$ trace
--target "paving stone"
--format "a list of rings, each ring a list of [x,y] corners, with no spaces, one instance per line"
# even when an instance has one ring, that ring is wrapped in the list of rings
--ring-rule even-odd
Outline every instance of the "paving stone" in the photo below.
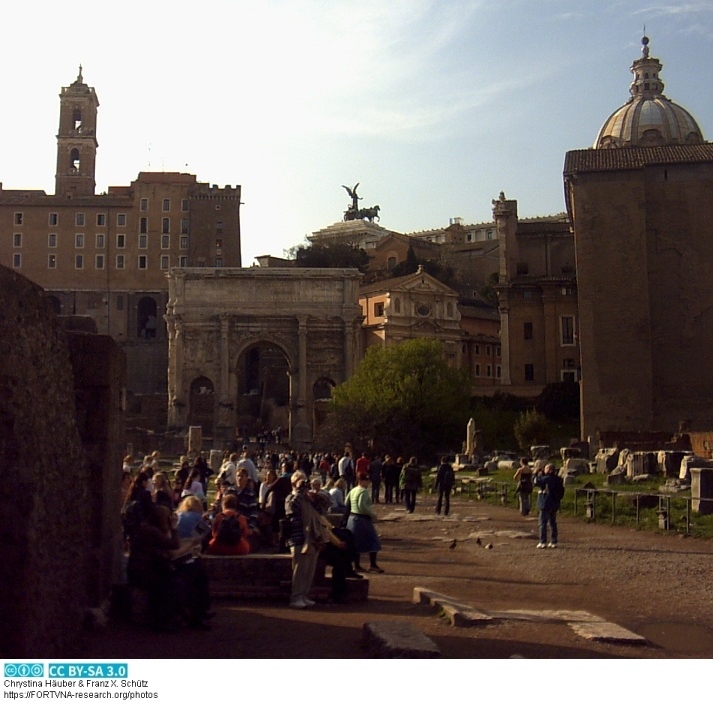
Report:
[[[448,620],[452,627],[465,627],[485,624],[493,622],[493,617],[483,612],[467,607],[463,607],[450,603],[436,601],[440,606],[441,610]]]
[[[434,642],[410,623],[406,621],[379,621],[365,623],[363,627],[363,644],[369,656],[373,658],[441,658],[441,652]]]
[[[577,635],[589,640],[610,643],[615,643],[637,645],[648,645],[648,640],[616,624],[604,621],[598,623],[590,622],[569,622],[568,624]]]
[[[491,616],[495,618],[502,619],[534,621],[544,621],[569,623],[574,622],[606,622],[603,618],[585,611],[559,610],[506,610],[504,611],[490,612]]]

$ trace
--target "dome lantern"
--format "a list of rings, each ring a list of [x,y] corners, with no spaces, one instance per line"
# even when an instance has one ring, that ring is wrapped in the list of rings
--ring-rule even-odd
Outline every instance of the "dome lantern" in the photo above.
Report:
[[[594,145],[596,149],[669,145],[674,144],[700,144],[704,141],[700,128],[690,113],[663,95],[664,85],[660,78],[662,63],[657,59],[649,56],[649,39],[645,35],[642,39],[642,58],[635,60],[630,69],[634,77],[629,89],[631,96],[628,101],[608,118],[599,132]]]

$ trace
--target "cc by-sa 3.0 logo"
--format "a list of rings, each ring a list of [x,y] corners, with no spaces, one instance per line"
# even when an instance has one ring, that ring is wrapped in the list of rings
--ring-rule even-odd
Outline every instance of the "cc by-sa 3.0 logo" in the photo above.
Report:
[[[40,663],[4,663],[4,676],[14,678],[27,678],[44,677],[44,665]]]

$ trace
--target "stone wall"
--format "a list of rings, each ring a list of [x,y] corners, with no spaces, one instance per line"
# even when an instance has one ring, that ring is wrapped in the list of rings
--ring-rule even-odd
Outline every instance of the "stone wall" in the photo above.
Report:
[[[110,583],[118,576],[120,535],[119,522],[120,463],[121,409],[124,369],[123,357],[111,339],[81,332],[62,330],[41,288],[7,268],[0,266],[0,463],[3,473],[0,488],[3,518],[0,524],[0,560],[3,565],[3,596],[0,600],[0,657],[46,657],[70,655],[81,631],[86,608],[96,606],[108,596]]]

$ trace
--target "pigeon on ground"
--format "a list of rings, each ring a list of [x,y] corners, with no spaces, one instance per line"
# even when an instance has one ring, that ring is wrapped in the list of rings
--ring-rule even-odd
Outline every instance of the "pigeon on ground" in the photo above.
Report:
[[[456,548],[457,544],[457,539],[453,539],[448,548],[452,550]]]
[[[476,545],[481,546],[482,544],[482,542],[479,536],[478,538],[477,536],[476,541]]]

